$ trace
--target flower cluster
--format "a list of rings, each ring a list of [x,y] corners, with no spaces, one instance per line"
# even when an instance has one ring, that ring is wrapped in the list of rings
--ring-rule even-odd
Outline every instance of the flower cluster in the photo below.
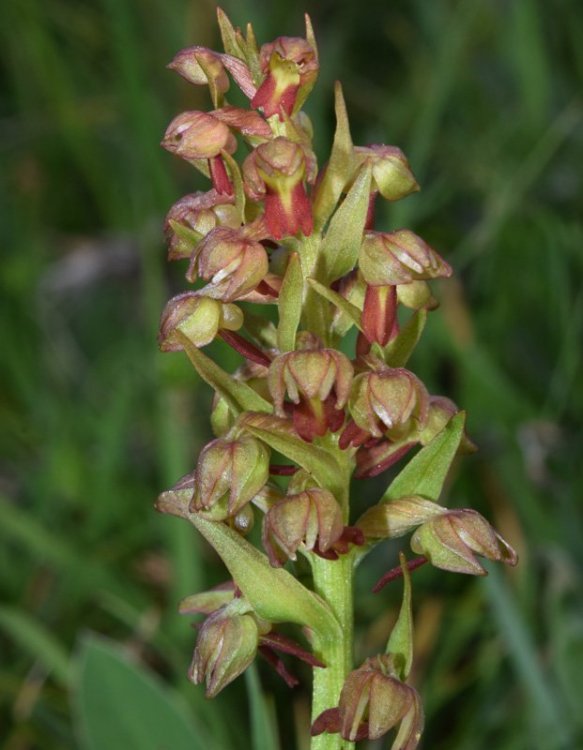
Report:
[[[318,571],[348,561],[350,570],[377,541],[410,533],[412,550],[442,569],[479,575],[485,572],[474,555],[515,564],[517,556],[481,516],[470,510],[450,510],[436,503],[439,497],[411,491],[406,477],[425,450],[441,456],[442,482],[455,454],[473,448],[463,429],[463,413],[448,399],[432,394],[406,365],[435,302],[427,282],[452,275],[450,264],[423,239],[407,229],[379,230],[373,225],[376,200],[397,201],[420,189],[404,154],[394,145],[353,146],[340,85],[336,87],[337,128],[329,161],[319,168],[312,146],[312,126],[302,107],[318,76],[318,51],[308,17],[305,38],[282,37],[258,47],[251,26],[244,35],[218,10],[224,53],[196,46],[181,51],[169,66],[192,84],[208,86],[213,109],[181,113],[169,124],[162,146],[191,164],[210,180],[209,190],[184,196],[170,209],[164,226],[171,260],[185,261],[185,278],[195,286],[170,300],[163,312],[159,340],[162,351],[185,350],[197,372],[215,391],[211,421],[216,438],[203,448],[191,473],[159,498],[158,508],[189,519],[222,556],[234,580],[222,588],[188,598],[180,611],[204,615],[189,675],[195,683],[206,681],[208,695],[215,695],[262,653],[291,685],[293,681],[274,649],[298,656],[323,673],[339,668],[328,662],[327,644],[344,634],[331,609],[337,591],[327,589]],[[346,675],[341,694],[328,696],[334,704],[314,713],[313,734],[338,733],[347,740],[374,739],[399,725],[396,747],[415,748],[421,732],[422,710],[416,690],[404,683],[409,671],[398,664],[406,647],[392,648]],[[381,474],[415,448],[421,450],[404,471],[405,478],[351,527],[348,486],[351,476],[362,479]],[[226,373],[202,350],[217,338],[240,353],[242,366],[233,374]],[[307,626],[315,657],[276,631],[282,620]],[[314,570],[314,590],[296,581],[285,567],[301,553]],[[260,513],[264,553],[246,538]],[[226,98],[233,85],[248,99],[248,107],[232,106]],[[341,343],[352,327],[357,330],[353,356]],[[276,307],[277,316],[260,313],[267,306]]]

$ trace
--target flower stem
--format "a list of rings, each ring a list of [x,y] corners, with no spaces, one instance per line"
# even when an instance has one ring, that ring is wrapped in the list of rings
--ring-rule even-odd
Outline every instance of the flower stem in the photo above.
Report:
[[[326,600],[334,612],[341,626],[341,637],[321,644],[321,651],[318,655],[327,666],[323,669],[315,668],[313,674],[312,722],[323,710],[337,706],[341,689],[348,674],[352,668],[353,632],[353,575],[354,563],[352,554],[347,554],[334,561],[327,560],[314,556],[312,564],[315,591]],[[354,747],[353,743],[342,739],[340,735],[325,733],[311,739],[311,750],[348,750]]]

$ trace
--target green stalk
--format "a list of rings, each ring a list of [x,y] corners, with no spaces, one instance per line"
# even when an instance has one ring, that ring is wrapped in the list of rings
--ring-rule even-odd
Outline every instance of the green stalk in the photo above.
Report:
[[[353,648],[353,554],[347,554],[334,561],[327,560],[314,556],[312,566],[315,591],[331,606],[341,626],[341,637],[321,644],[320,657],[327,665],[325,669],[314,668],[313,676],[312,722],[326,709],[337,706],[341,689],[348,674],[352,670]],[[311,739],[311,750],[348,750],[354,747],[354,743],[342,739],[339,734],[325,733]]]

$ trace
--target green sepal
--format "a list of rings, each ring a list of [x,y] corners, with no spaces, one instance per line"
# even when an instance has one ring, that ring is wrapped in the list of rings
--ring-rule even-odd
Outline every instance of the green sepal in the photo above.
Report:
[[[392,367],[404,367],[415,348],[422,334],[426,324],[427,318],[427,310],[419,310],[413,314],[402,328],[398,335],[395,339],[385,346],[383,353],[385,362]]]
[[[354,164],[353,147],[347,111],[340,82],[335,82],[335,99],[336,129],[329,161],[322,179],[318,187],[313,203],[313,210],[316,229],[322,228],[334,210],[343,191],[354,170]]]
[[[394,656],[394,665],[398,672],[399,679],[405,681],[410,673],[413,659],[413,629],[411,605],[411,578],[405,555],[401,552],[399,556],[403,577],[404,586],[403,597],[400,612],[387,643],[386,652]]]
[[[247,385],[243,382],[235,380],[232,375],[226,372],[211,359],[193,345],[185,335],[178,331],[177,335],[180,339],[190,360],[200,376],[204,380],[225,399],[230,408],[236,416],[245,411],[271,413],[273,409],[272,405]]]
[[[235,206],[239,214],[242,225],[245,221],[245,211],[246,199],[241,172],[238,164],[232,156],[223,150],[221,153],[222,157],[229,167],[230,176],[233,181],[235,197]]]
[[[188,503],[184,496],[171,490],[161,494],[156,504],[158,511],[189,520],[216,551],[229,571],[235,583],[258,616],[270,622],[292,622],[311,628],[317,636],[325,640],[340,636],[338,622],[326,603],[316,594],[305,587],[285,569],[272,567],[267,557],[228,526],[222,523],[206,520],[200,514],[188,512]]]
[[[310,278],[308,282],[313,289],[321,296],[335,305],[340,311],[346,315],[359,330],[362,330],[361,323],[361,312],[357,307],[333,290],[314,279]]]
[[[451,418],[442,431],[409,462],[393,481],[381,498],[381,502],[390,502],[395,499],[412,495],[418,495],[432,500],[437,501],[440,495],[449,470],[462,440],[465,422],[465,412],[461,411]]]
[[[282,352],[294,351],[295,347],[296,333],[300,322],[303,298],[303,276],[298,253],[290,254],[279,295],[279,323],[277,333],[278,348]]]
[[[306,40],[312,48],[315,55],[316,61],[319,61],[319,53],[316,39],[313,27],[310,16],[305,12],[304,16],[306,36]]]
[[[312,475],[321,487],[328,489],[334,494],[342,491],[344,474],[336,460],[324,449],[304,441],[296,435],[289,421],[275,416],[269,416],[262,414],[245,414],[239,423],[243,428],[292,461],[300,466]]]
[[[246,60],[246,51],[242,44],[242,39],[241,35],[237,33],[226,13],[221,8],[217,8],[217,18],[221,36],[223,47],[226,53],[238,58],[242,60]]]
[[[365,226],[369,203],[371,182],[371,167],[367,166],[360,171],[348,193],[332,218],[321,247],[319,260],[318,277],[325,284],[330,283],[343,276],[354,268],[357,263]]]
[[[193,247],[198,244],[203,237],[203,234],[176,221],[171,219],[169,223],[174,233],[182,240],[189,243],[192,243]]]

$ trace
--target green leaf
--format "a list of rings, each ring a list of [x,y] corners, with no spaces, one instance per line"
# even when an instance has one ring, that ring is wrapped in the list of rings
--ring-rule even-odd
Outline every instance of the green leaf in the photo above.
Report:
[[[459,447],[463,434],[465,422],[465,412],[461,411],[451,419],[440,433],[409,462],[393,481],[381,499],[381,502],[387,502],[409,495],[418,495],[436,501],[439,497],[448,472]]]
[[[337,81],[335,85],[335,98],[336,128],[334,139],[329,161],[322,180],[317,190],[314,200],[314,216],[316,228],[319,229],[324,226],[336,206],[344,188],[352,175],[354,167],[353,145],[350,130],[349,122],[341,84]]]
[[[386,363],[392,367],[404,367],[415,348],[422,334],[426,324],[427,318],[427,310],[419,310],[411,316],[407,322],[400,331],[398,336],[384,348],[384,356]]]
[[[334,304],[340,311],[346,315],[359,330],[362,330],[360,321],[361,317],[361,312],[357,307],[333,290],[325,286],[314,279],[310,278],[308,282],[313,289],[321,296]]]
[[[226,14],[221,8],[217,8],[217,18],[221,36],[223,47],[226,53],[238,58],[242,60],[246,59],[245,51],[241,46],[240,41],[230,20]]]
[[[269,413],[273,411],[272,405],[263,398],[244,382],[238,381],[231,375],[221,368],[201,351],[193,345],[185,335],[178,331],[177,334],[180,338],[188,356],[201,378],[205,381],[223,397],[237,417],[242,411],[256,411]]]
[[[259,616],[273,622],[291,622],[310,627],[319,636],[325,639],[337,634],[338,624],[331,610],[316,594],[305,587],[285,569],[272,567],[266,555],[262,553],[240,535],[225,524],[209,521],[195,513],[187,514],[188,519],[199,531],[220,556],[240,590]]]
[[[359,173],[350,190],[332,218],[322,244],[320,253],[318,275],[324,283],[330,283],[344,275],[354,268],[358,260],[369,204],[371,179],[371,166],[366,166]]]
[[[281,352],[294,351],[297,328],[300,322],[303,298],[303,277],[298,253],[291,253],[283,280],[279,296],[279,322],[277,334],[278,347]]]
[[[181,699],[168,688],[149,670],[135,662],[118,645],[89,633],[83,640],[77,660],[75,685],[72,692],[75,712],[84,750],[160,750],[164,748],[175,750],[206,750],[217,747],[191,721]]]
[[[242,427],[274,449],[299,465],[312,475],[321,486],[330,490],[333,494],[342,493],[344,473],[336,460],[325,450],[317,446],[308,443],[296,436],[291,425],[287,420],[273,416],[266,416],[262,414],[250,414],[244,416],[240,423]]]
[[[2,606],[0,610],[0,629],[25,652],[35,661],[40,662],[45,670],[54,677],[54,679],[62,685],[67,686],[70,678],[70,671],[69,658],[66,650],[62,643],[42,624],[26,613],[12,607]]]
[[[404,588],[401,609],[397,620],[387,643],[386,652],[395,655],[395,665],[400,672],[399,677],[402,681],[406,680],[411,670],[413,658],[413,629],[411,603],[411,578],[405,556],[401,551],[400,556],[400,563],[403,574]]]
[[[242,224],[245,220],[245,211],[246,199],[241,172],[238,164],[232,156],[223,150],[221,154],[223,158],[226,162],[229,168],[230,175],[234,185],[235,201],[235,207],[237,208]]]
[[[279,750],[280,746],[277,728],[277,720],[272,696],[268,696],[262,691],[256,665],[252,664],[245,672],[247,691],[249,701],[251,729],[251,750]]]

